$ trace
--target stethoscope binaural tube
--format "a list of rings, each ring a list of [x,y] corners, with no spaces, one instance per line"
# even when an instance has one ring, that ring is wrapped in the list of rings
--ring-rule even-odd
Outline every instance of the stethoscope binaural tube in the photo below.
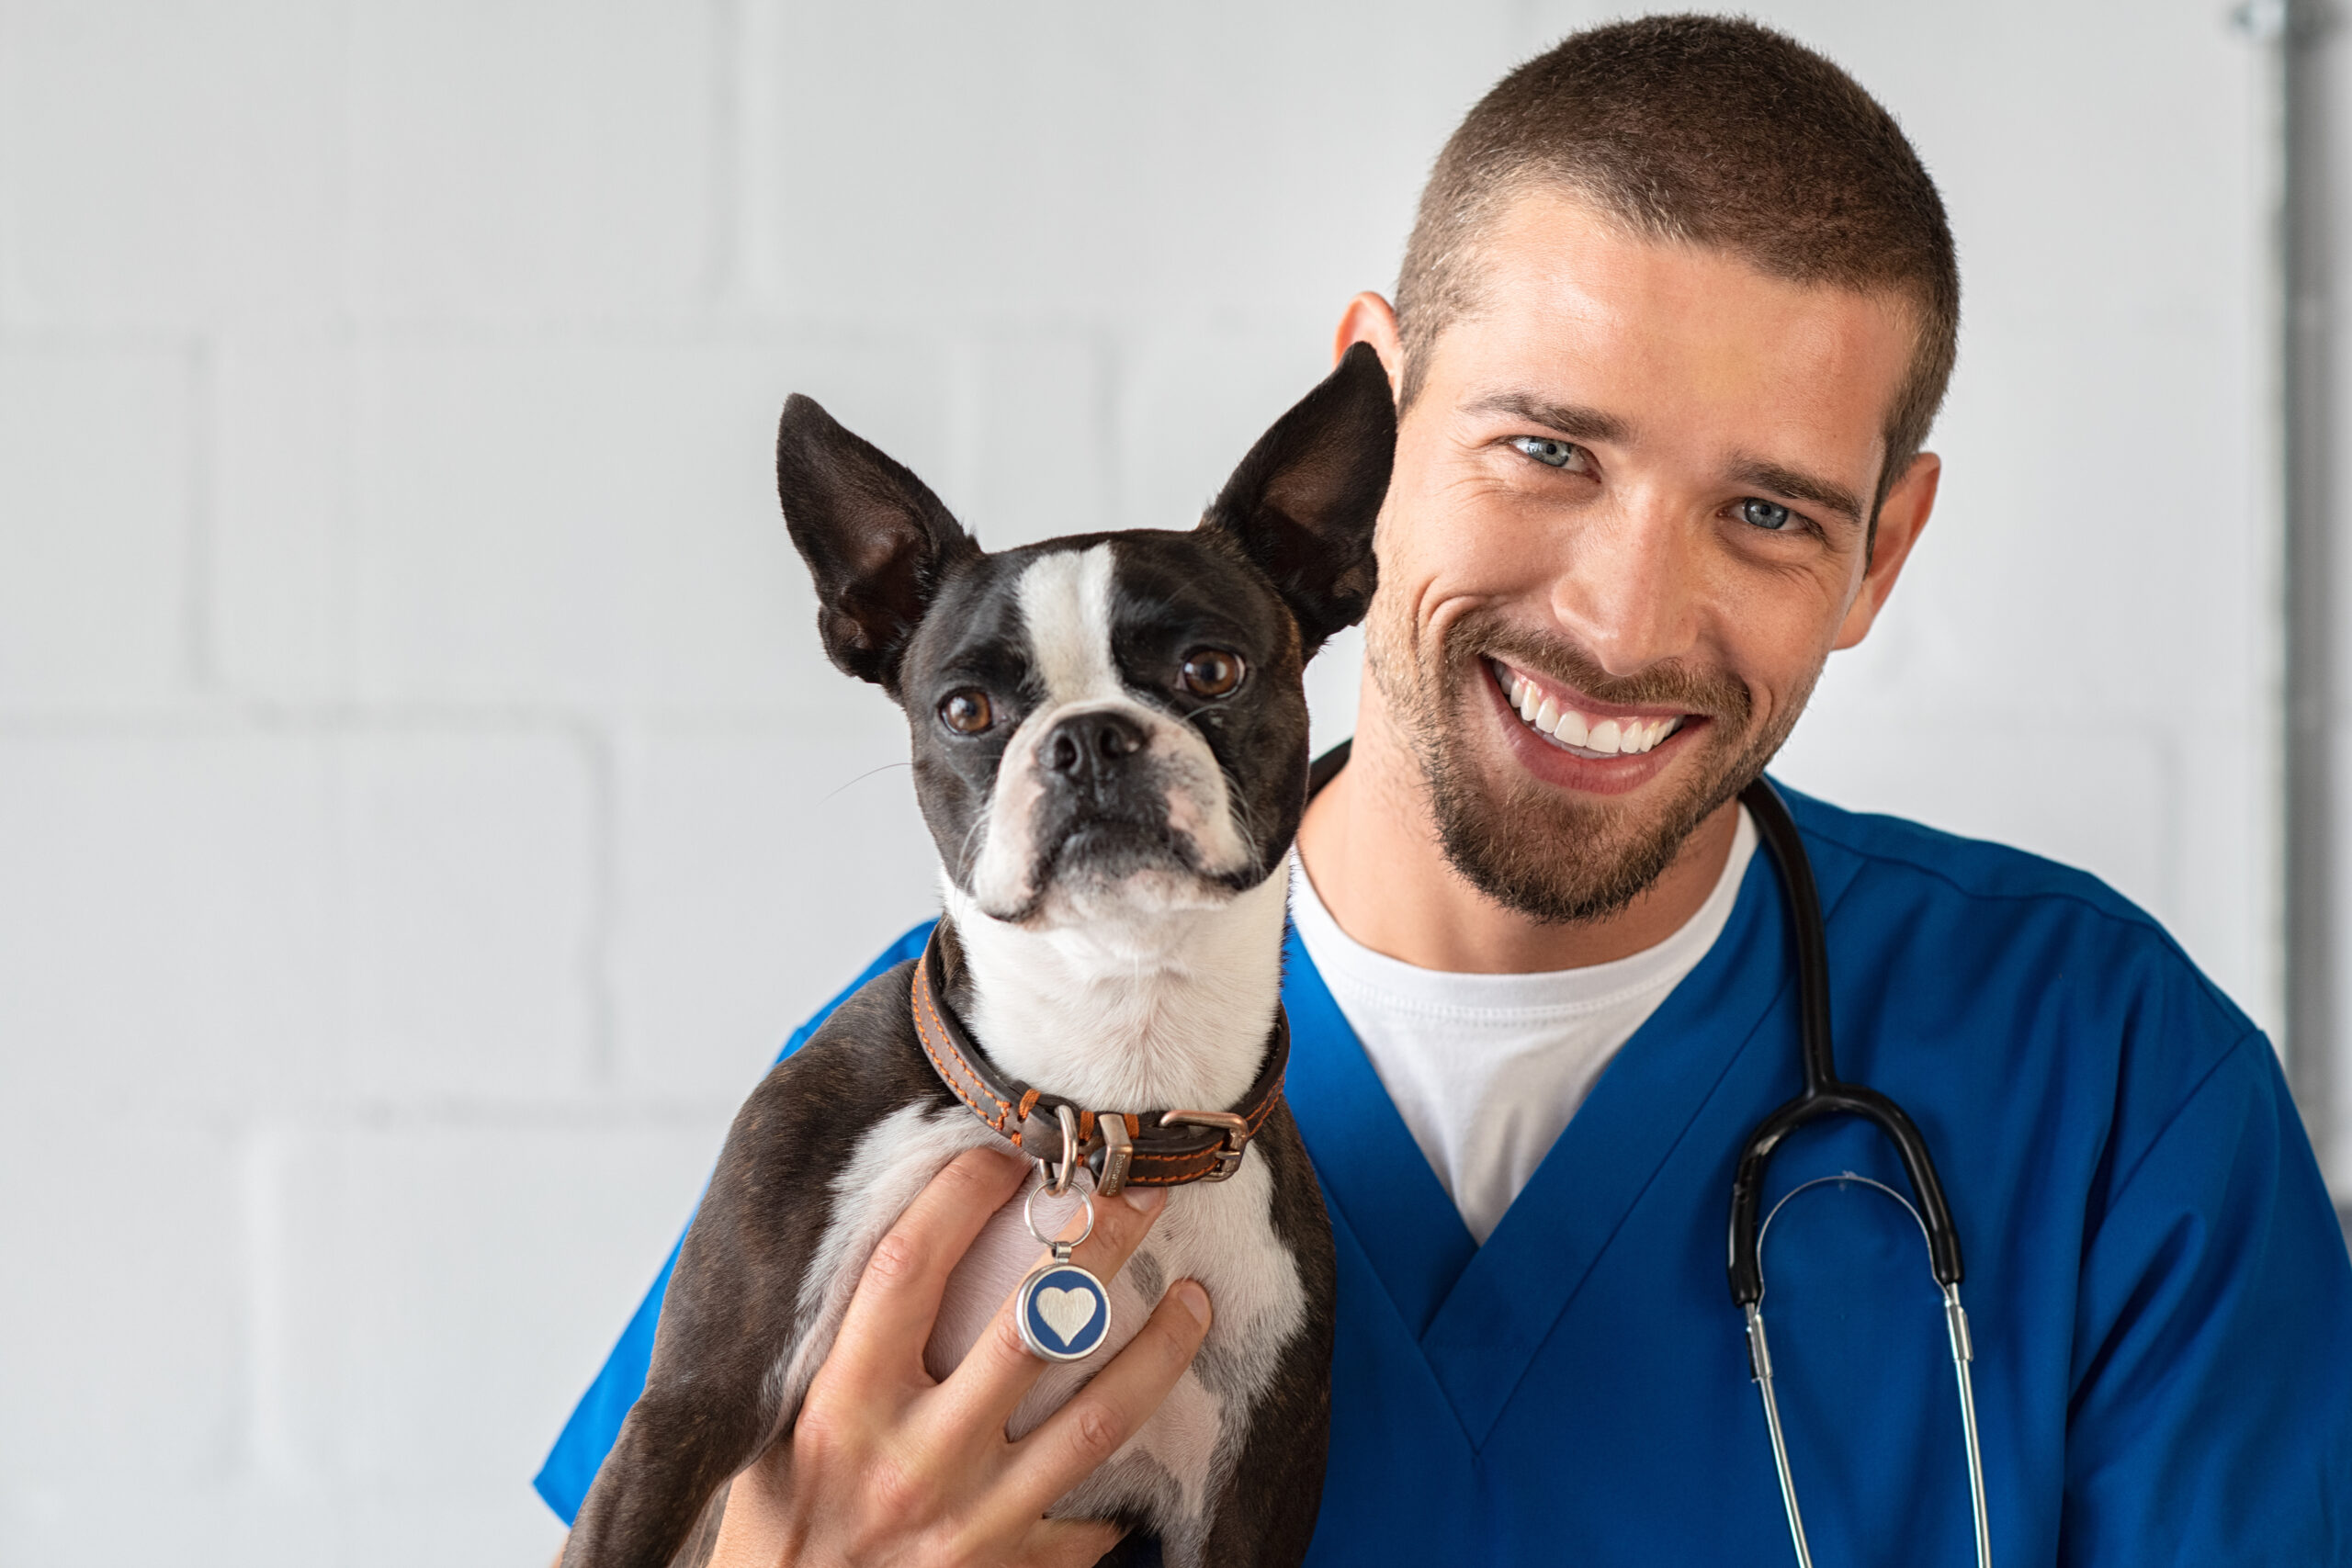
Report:
[[[1740,794],[1781,880],[1798,971],[1803,1089],[1753,1129],[1742,1151],[1734,1179],[1729,1264],[1733,1299],[1743,1310],[1761,1299],[1762,1284],[1758,1259],[1761,1197],[1769,1162],[1787,1134],[1813,1122],[1838,1115],[1852,1115],[1876,1125],[1895,1146],[1917,1199],[1936,1280],[1941,1286],[1955,1286],[1962,1278],[1961,1251],[1945,1195],[1924,1139],[1906,1113],[1890,1099],[1862,1085],[1846,1083],[1837,1078],[1833,1055],[1826,927],[1808,857],[1786,806],[1770,782],[1760,776]]]
[[[1973,1345],[1960,1294],[1962,1269],[1959,1244],[1944,1192],[1923,1136],[1903,1109],[1881,1092],[1837,1078],[1834,1061],[1826,926],[1806,850],[1784,803],[1770,782],[1760,776],[1740,794],[1780,876],[1789,914],[1788,927],[1797,965],[1803,1089],[1754,1128],[1740,1153],[1732,1190],[1728,1269],[1733,1300],[1744,1314],[1752,1381],[1758,1386],[1799,1568],[1812,1565],[1773,1389],[1771,1364],[1763,1317],[1762,1237],[1770,1219],[1759,1212],[1770,1160],[1789,1134],[1812,1122],[1838,1115],[1854,1116],[1878,1128],[1896,1147],[1917,1202],[1905,1202],[1926,1238],[1933,1275],[1941,1292],[1962,1414],[1979,1568],[1991,1568],[1989,1523],[1971,1371]],[[1861,1180],[1903,1202],[1901,1195],[1879,1182],[1849,1177],[1822,1179]]]

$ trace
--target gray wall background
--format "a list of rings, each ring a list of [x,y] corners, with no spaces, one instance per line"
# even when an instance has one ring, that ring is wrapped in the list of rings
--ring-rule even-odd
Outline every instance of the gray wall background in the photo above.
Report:
[[[537,1563],[559,1534],[526,1481],[692,1205],[728,1116],[787,1030],[933,900],[893,711],[825,665],[768,486],[775,410],[799,389],[910,463],[993,545],[1086,527],[1184,524],[1260,428],[1320,374],[1346,297],[1390,283],[1420,176],[1456,117],[1504,68],[1606,8],[1546,1],[1352,5],[807,4],[797,0],[0,0],[0,1563]],[[1899,114],[1944,187],[1962,248],[1967,314],[1938,518],[1872,641],[1835,661],[1780,771],[1832,799],[2009,840],[2096,871],[2159,914],[2217,980],[2267,1023],[2278,1011],[2277,625],[2267,391],[2266,111],[2257,53],[2210,0],[1793,0],[1761,11],[1847,63]],[[1349,728],[1354,646],[1316,672],[1320,739]]]

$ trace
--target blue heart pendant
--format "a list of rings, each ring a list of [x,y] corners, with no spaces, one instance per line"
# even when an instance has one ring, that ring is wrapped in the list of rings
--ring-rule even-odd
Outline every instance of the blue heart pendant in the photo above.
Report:
[[[1040,1266],[1024,1280],[1014,1299],[1017,1322],[1023,1343],[1034,1353],[1051,1361],[1077,1361],[1091,1354],[1103,1340],[1109,1326],[1109,1303],[1105,1287],[1091,1272],[1067,1260],[1068,1246],[1057,1246],[1055,1258]]]

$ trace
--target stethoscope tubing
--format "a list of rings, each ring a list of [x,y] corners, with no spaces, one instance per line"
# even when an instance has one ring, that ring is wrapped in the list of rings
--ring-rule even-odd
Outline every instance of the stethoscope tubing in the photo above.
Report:
[[[1962,1269],[1959,1243],[1941,1183],[1923,1135],[1899,1104],[1868,1087],[1838,1079],[1834,1062],[1826,924],[1806,851],[1785,804],[1770,783],[1760,776],[1740,794],[1781,882],[1796,959],[1804,1086],[1798,1096],[1777,1108],[1748,1134],[1736,1168],[1731,1206],[1728,1270],[1732,1294],[1744,1317],[1751,1377],[1758,1390],[1799,1568],[1813,1567],[1773,1385],[1773,1371],[1763,1313],[1762,1245],[1773,1216],[1795,1194],[1826,1182],[1855,1183],[1875,1189],[1902,1204],[1920,1228],[1943,1304],[1962,1418],[1978,1568],[1991,1568],[1989,1517],[1972,1373],[1973,1344],[1960,1292]],[[1801,1182],[1763,1214],[1760,1202],[1771,1157],[1791,1132],[1838,1114],[1854,1116],[1877,1128],[1897,1148],[1917,1204],[1881,1181],[1849,1173]]]
[[[1834,1059],[1826,925],[1808,855],[1787,806],[1769,780],[1759,776],[1740,796],[1781,878],[1797,971],[1803,1086],[1798,1095],[1775,1110],[1749,1134],[1735,1170],[1728,1265],[1734,1303],[1744,1309],[1761,1297],[1758,1255],[1763,1186],[1772,1156],[1790,1134],[1811,1122],[1839,1115],[1854,1116],[1877,1127],[1895,1147],[1917,1200],[1938,1284],[1957,1285],[1963,1276],[1961,1250],[1944,1190],[1924,1137],[1899,1104],[1866,1086],[1838,1079]]]

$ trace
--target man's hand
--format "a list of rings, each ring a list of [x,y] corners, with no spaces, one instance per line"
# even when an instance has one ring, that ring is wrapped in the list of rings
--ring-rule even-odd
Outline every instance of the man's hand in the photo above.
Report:
[[[1206,1331],[1210,1308],[1204,1290],[1190,1280],[1174,1283],[1138,1336],[1063,1408],[1018,1443],[1007,1441],[1006,1421],[1047,1364],[1023,1348],[1008,1302],[955,1371],[942,1382],[928,1376],[922,1359],[949,1275],[991,1215],[1019,1190],[1029,1162],[987,1148],[965,1153],[933,1180],[873,1252],[829,1355],[813,1380],[790,1437],[731,1484],[712,1568],[776,1568],[780,1564],[1093,1564],[1124,1533],[1106,1522],[1044,1519],[1045,1509],[1113,1454],[1148,1417],[1188,1367]],[[1165,1202],[1160,1190],[1129,1188],[1122,1199],[1098,1203],[1093,1235],[1075,1251],[1076,1261],[1106,1280],[1123,1266]]]

